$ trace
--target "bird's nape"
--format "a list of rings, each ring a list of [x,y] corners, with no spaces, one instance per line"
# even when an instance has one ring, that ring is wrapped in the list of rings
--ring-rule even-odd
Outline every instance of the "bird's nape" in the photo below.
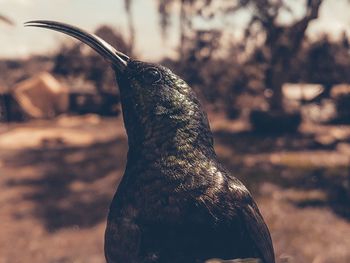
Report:
[[[108,61],[120,72],[124,71],[128,63],[129,57],[123,53],[117,50],[109,44],[102,39],[95,35],[87,32],[77,27],[64,23],[54,21],[44,20],[36,20],[32,21],[25,22],[25,26],[32,27],[38,27],[52,30],[60,32],[68,35],[81,41],[89,46],[102,56],[102,57]]]

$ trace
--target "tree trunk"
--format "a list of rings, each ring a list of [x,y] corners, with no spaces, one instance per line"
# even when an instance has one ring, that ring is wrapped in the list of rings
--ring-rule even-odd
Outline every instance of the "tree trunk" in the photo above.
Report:
[[[132,8],[131,9],[132,1],[133,0],[125,0],[125,9],[127,13],[127,17],[129,36],[129,46],[130,50],[133,50],[135,42],[135,28],[134,24]]]
[[[270,89],[273,91],[272,97],[270,99],[270,109],[272,110],[283,111],[283,102],[282,85],[289,79],[289,69],[292,61],[297,54],[302,44],[306,30],[310,22],[318,17],[319,9],[323,0],[309,0],[307,3],[307,10],[306,15],[303,19],[288,27],[283,27],[277,26],[274,18],[269,19],[263,24],[267,35],[265,45],[268,52],[267,67],[265,74],[265,88]]]

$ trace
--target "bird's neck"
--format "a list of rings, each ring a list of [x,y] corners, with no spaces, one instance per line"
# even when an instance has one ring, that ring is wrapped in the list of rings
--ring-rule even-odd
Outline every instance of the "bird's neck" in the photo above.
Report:
[[[204,112],[200,112],[197,116],[172,116],[172,118],[163,118],[159,120],[155,118],[151,118],[145,121],[144,125],[139,128],[143,132],[128,131],[129,147],[129,151],[138,156],[139,158],[151,161],[156,160],[165,156],[185,156],[189,159],[196,158],[195,153],[200,153],[208,155],[215,155],[213,144],[213,139],[208,122],[207,118]],[[175,122],[174,118],[178,118]]]
[[[136,133],[129,133],[129,150],[127,168],[135,171],[131,173],[136,174],[142,174],[148,171],[153,171],[151,175],[146,175],[150,180],[152,176],[159,176],[159,174],[170,175],[169,180],[176,178],[181,181],[184,177],[188,177],[196,176],[200,173],[212,168],[216,161],[216,156],[214,151],[212,134],[205,114],[191,117],[187,118],[181,118],[182,122],[172,123],[165,120],[160,122],[149,120],[146,127],[142,133],[144,136],[135,138],[131,137]]]
[[[130,149],[129,152],[125,177],[134,177],[128,181],[144,187],[148,184],[152,185],[160,182],[167,186],[161,189],[154,189],[160,192],[164,191],[168,193],[171,192],[186,192],[206,188],[208,184],[211,184],[215,174],[221,172],[217,162],[217,158],[212,147],[202,147],[195,142],[189,141],[185,142],[181,136],[173,138],[175,142],[164,141],[161,145],[159,144],[155,147],[150,145],[136,150]]]

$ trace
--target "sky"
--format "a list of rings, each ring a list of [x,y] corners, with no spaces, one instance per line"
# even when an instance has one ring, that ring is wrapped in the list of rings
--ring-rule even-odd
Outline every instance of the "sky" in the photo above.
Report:
[[[16,24],[15,28],[4,24],[0,24],[0,57],[10,58],[19,57],[24,57],[34,54],[38,54],[54,52],[63,42],[72,41],[68,37],[58,33],[36,28],[24,28],[23,23],[29,20],[44,19],[55,20],[73,24],[89,31],[93,31],[101,24],[107,24],[112,26],[123,33],[127,34],[127,25],[124,8],[124,0],[0,0],[0,8],[1,14],[5,15],[12,19]],[[139,57],[151,60],[156,60],[165,55],[170,55],[174,54],[177,41],[176,27],[170,32],[168,40],[164,41],[161,37],[158,21],[157,9],[155,0],[134,0],[133,10],[136,30],[136,51]],[[320,18],[311,24],[308,30],[308,35],[314,38],[325,32],[329,33],[335,37],[339,36],[343,30],[347,30],[350,37],[350,4],[345,0],[325,0],[321,7]],[[237,16],[236,19],[239,25],[243,17]],[[296,14],[303,14],[301,9],[296,8]],[[288,0],[295,3],[303,0]]]

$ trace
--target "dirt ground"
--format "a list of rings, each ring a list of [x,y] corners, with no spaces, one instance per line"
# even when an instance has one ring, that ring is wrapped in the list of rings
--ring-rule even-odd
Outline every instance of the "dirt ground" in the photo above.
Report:
[[[22,124],[0,125],[0,263],[44,262],[51,263],[97,263],[104,262],[103,249],[103,239],[107,209],[124,169],[127,149],[127,143],[121,118],[100,118],[93,115],[73,117],[64,116],[52,121],[38,121]],[[253,134],[243,122],[231,122],[223,120],[222,116],[213,113],[210,118],[214,133],[217,153],[227,168],[247,185],[255,197],[271,231],[275,247],[277,261],[281,263],[350,263],[350,126],[321,126],[305,124],[297,135],[271,136]]]

